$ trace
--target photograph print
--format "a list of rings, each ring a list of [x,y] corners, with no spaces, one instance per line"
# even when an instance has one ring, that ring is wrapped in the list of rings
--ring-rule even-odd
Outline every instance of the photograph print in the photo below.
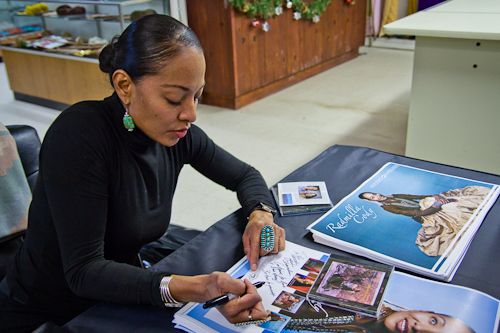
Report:
[[[308,271],[318,273],[320,272],[324,264],[324,262],[323,261],[311,258],[302,266],[301,270]]]
[[[282,291],[274,301],[272,304],[284,310],[289,312],[294,313],[298,310],[304,301],[306,297],[285,291]]]
[[[299,197],[303,198],[304,199],[313,199],[311,198],[317,199],[321,199],[322,197],[320,189],[320,187],[315,185],[308,185],[306,186],[300,186],[298,187],[298,191]]]
[[[305,294],[307,294],[312,286],[316,280],[319,274],[315,273],[310,273],[307,275],[305,275],[297,273],[292,279],[287,286]]]

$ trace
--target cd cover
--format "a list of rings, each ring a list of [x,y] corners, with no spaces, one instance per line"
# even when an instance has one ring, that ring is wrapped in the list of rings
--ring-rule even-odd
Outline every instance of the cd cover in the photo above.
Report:
[[[359,258],[348,257],[349,259],[337,257],[330,257],[324,266],[314,284],[309,291],[308,298],[329,305],[375,317],[379,315],[385,289],[393,270],[393,266],[383,264]]]

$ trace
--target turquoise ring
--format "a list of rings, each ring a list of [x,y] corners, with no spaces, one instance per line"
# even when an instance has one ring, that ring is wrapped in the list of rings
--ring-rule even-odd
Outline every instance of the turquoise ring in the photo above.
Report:
[[[261,232],[260,247],[265,251],[269,252],[273,250],[275,243],[275,236],[273,227],[269,225],[267,225],[262,228]]]

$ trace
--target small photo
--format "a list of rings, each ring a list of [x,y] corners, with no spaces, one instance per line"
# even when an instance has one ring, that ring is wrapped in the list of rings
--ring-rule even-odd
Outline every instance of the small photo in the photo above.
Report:
[[[320,189],[320,187],[316,185],[307,185],[305,186],[299,186],[298,190],[299,192],[299,196],[304,199],[321,199],[322,197]]]
[[[317,289],[317,293],[345,300],[369,305],[373,305],[376,299],[384,278],[385,272],[357,265],[333,261],[323,279]]]
[[[304,301],[306,297],[301,296],[284,291],[282,291],[272,304],[280,308],[289,312],[294,313],[298,310]]]
[[[272,311],[270,316],[271,318],[272,319],[258,326],[266,330],[264,331],[266,332],[271,332],[278,333],[282,331],[287,324],[291,318],[291,317],[279,313],[273,312]]]
[[[318,276],[316,273],[309,273],[308,275],[296,274],[289,283],[288,286],[300,292],[307,294]]]
[[[310,258],[301,268],[302,270],[309,271],[313,272],[318,273],[320,272],[324,264],[324,262],[319,260]]]

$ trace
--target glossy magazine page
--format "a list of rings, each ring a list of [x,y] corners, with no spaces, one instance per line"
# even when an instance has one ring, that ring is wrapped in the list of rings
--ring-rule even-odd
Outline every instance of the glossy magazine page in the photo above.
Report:
[[[498,185],[438,173],[394,163],[388,163],[316,221],[307,227],[313,234],[315,241],[376,260],[437,278],[449,280],[478,228],[499,194]]]
[[[378,317],[368,316],[318,302],[306,297],[330,255],[288,242],[286,250],[280,254],[264,257],[256,272],[250,272],[248,262],[244,257],[227,272],[236,277],[244,276],[251,281],[266,281],[265,285],[258,290],[266,309],[272,311],[270,320],[264,324],[239,327],[231,324],[214,308],[204,310],[202,304],[188,303],[175,314],[174,319],[177,328],[190,332],[220,332],[224,333],[243,332],[274,332],[295,333],[328,332],[379,333],[442,332],[493,333],[497,331],[500,312],[500,306],[498,300],[484,293],[472,289],[430,280],[395,271],[393,271],[383,293],[381,309]]]
[[[394,272],[388,285],[384,296],[386,312],[384,321],[389,332],[416,332],[419,325],[422,331],[425,323],[433,324],[434,330],[427,330],[438,332],[478,332],[492,333],[497,332],[500,318],[500,305],[499,300],[479,291],[464,287],[426,279],[399,272]]]

